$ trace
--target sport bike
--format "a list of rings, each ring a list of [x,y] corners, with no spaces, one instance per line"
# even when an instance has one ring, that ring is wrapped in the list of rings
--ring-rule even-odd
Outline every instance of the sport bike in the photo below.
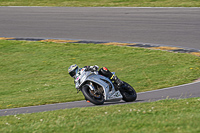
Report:
[[[98,71],[87,71],[84,69],[82,69],[76,76],[74,81],[77,92],[82,91],[83,94],[86,100],[96,105],[100,105],[104,103],[105,102],[116,101],[120,101],[121,99],[127,102],[131,102],[136,100],[137,96],[137,94],[133,87],[127,83],[123,81],[122,80],[123,84],[122,83],[121,87],[117,87],[117,85],[108,78],[102,75],[98,74]],[[112,74],[115,74],[113,71]]]

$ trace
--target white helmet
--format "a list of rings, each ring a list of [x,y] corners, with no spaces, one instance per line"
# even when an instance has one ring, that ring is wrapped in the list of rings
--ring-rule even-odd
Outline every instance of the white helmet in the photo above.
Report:
[[[68,69],[68,72],[71,77],[75,78],[75,76],[78,72],[79,71],[79,67],[75,64],[71,65]]]

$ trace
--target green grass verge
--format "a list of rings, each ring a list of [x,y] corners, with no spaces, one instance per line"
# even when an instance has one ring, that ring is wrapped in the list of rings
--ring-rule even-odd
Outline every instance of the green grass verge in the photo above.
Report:
[[[76,108],[72,109],[68,109],[38,113],[28,114],[24,114],[12,116],[5,116],[1,117],[0,126],[0,132],[6,133],[8,132],[23,133],[21,132],[27,133],[31,132],[44,133],[56,132],[57,133],[84,133],[89,132],[102,133],[106,132],[113,133],[129,133],[133,132],[140,133],[161,133],[165,132],[190,133],[200,133],[200,127],[199,125],[200,121],[200,98],[189,98],[191,99],[169,100],[165,100],[149,103],[138,103],[122,105],[116,105],[100,107]]]
[[[99,44],[84,44],[62,43],[35,42],[23,41],[15,41],[1,40],[0,45],[0,109],[46,104],[82,100],[84,99],[82,93],[77,94],[72,78],[68,75],[67,70],[70,65],[75,63],[81,67],[88,65],[99,65],[99,67],[107,66],[111,71],[115,71],[119,78],[129,83],[135,88],[137,92],[141,92],[151,90],[173,86],[191,82],[200,77],[200,57],[194,56],[189,54],[175,53],[171,53],[166,51],[152,50],[140,48],[113,46],[107,46]]]
[[[0,0],[0,6],[58,6],[77,7],[119,7],[200,7],[200,0],[102,0],[104,1],[100,0]]]

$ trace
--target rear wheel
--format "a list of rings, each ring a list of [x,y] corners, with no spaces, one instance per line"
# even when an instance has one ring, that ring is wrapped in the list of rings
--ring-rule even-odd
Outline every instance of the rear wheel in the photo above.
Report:
[[[124,83],[120,89],[121,95],[122,93],[123,99],[124,101],[129,102],[135,101],[137,97],[137,93],[136,92],[132,86],[125,82],[122,83]]]
[[[94,91],[89,88],[89,86],[85,85],[82,87],[82,92],[86,99],[90,101],[92,103],[98,105],[102,105],[103,104],[105,100],[104,101],[104,96],[101,94],[95,94]]]

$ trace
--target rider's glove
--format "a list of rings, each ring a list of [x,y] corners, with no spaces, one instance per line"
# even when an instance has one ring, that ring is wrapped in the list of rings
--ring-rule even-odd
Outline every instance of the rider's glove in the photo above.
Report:
[[[95,65],[93,67],[94,72],[95,70],[96,72],[99,68],[99,66]]]
[[[85,66],[86,69],[84,70],[89,71],[93,71],[91,72],[96,71],[100,68],[96,65],[94,66]]]

